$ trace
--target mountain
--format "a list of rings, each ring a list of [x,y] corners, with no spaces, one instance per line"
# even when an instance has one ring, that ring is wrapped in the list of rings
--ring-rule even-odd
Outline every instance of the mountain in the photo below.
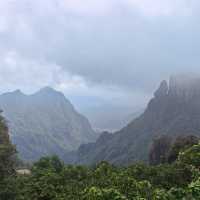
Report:
[[[4,115],[7,120],[10,131],[11,140],[16,146],[21,158],[24,160],[32,161],[36,160],[42,156],[56,154],[62,158],[65,153],[69,151],[75,150],[82,144],[95,141],[97,137],[88,120],[77,112],[69,101],[65,97],[63,94],[51,88],[46,87],[34,94],[28,95],[23,94],[20,90],[0,95],[0,107],[3,111]]]
[[[174,136],[191,134],[200,136],[200,77],[178,76],[174,76],[170,78],[169,83],[166,81],[162,81],[158,90],[154,93],[154,97],[150,101],[146,109],[142,115],[114,134],[104,133],[100,137],[95,143],[91,143],[87,145],[81,145],[78,151],[74,153],[74,157],[67,160],[71,162],[80,164],[89,164],[98,162],[105,160],[115,164],[129,164],[136,161],[148,161],[148,153],[152,142],[155,137],[162,135],[169,135]],[[66,161],[68,158],[66,155]]]

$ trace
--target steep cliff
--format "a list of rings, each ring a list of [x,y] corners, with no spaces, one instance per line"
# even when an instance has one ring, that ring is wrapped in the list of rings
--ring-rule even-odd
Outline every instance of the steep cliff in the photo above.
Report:
[[[162,134],[175,136],[180,135],[185,135],[189,134],[200,135],[200,77],[178,76],[170,77],[169,84],[165,81],[162,81],[158,90],[154,93],[154,97],[150,101],[144,113],[140,117],[136,119],[127,126],[114,134],[103,135],[93,144],[81,146],[76,154],[74,161],[76,163],[83,163],[85,164],[98,162],[102,160],[106,160],[115,164],[126,164],[137,161],[147,161],[149,149],[154,138]]]

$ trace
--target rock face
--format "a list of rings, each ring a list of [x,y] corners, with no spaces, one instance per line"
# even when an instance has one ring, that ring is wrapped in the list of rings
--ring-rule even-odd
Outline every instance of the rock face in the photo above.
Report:
[[[148,161],[148,153],[152,142],[155,137],[162,135],[167,135],[174,136],[191,134],[196,135],[200,135],[200,77],[175,76],[170,78],[169,85],[166,80],[161,83],[159,89],[155,92],[154,96],[149,103],[144,113],[138,118],[126,126],[126,127],[112,135],[113,134],[104,135],[98,139],[96,143],[82,146],[76,153],[75,163],[81,163],[83,164],[94,163],[105,160],[115,164],[129,164],[136,161]]]
[[[87,119],[78,113],[76,111],[69,101],[65,98],[63,94],[47,87],[32,95],[26,95],[18,90],[14,92],[4,94],[0,96],[0,109],[4,110],[4,115],[7,120],[10,131],[11,140],[16,146],[21,158],[25,160],[31,161],[39,159],[42,156],[56,154],[62,158],[63,158],[66,152],[75,150],[82,144],[96,141],[96,135],[92,129]]]
[[[156,92],[154,94],[155,98],[165,97],[167,95],[168,91],[168,85],[167,80],[166,82],[165,80],[161,82],[160,86]]]

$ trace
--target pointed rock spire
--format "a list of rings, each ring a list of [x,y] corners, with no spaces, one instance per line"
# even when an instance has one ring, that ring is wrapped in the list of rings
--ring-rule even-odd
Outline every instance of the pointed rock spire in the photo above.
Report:
[[[156,98],[166,96],[168,93],[168,84],[166,80],[163,80],[160,85],[156,92],[155,91],[154,95]]]

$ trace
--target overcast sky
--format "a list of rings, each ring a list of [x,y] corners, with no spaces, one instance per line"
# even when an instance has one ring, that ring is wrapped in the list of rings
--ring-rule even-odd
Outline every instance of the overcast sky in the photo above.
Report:
[[[0,0],[0,92],[9,90],[20,89],[28,94],[48,85],[64,92],[68,98],[72,100],[79,109],[93,105],[108,105],[137,107],[144,104],[151,95],[162,79],[166,79],[172,74],[190,72],[200,73],[200,0],[194,0],[33,0]]]

